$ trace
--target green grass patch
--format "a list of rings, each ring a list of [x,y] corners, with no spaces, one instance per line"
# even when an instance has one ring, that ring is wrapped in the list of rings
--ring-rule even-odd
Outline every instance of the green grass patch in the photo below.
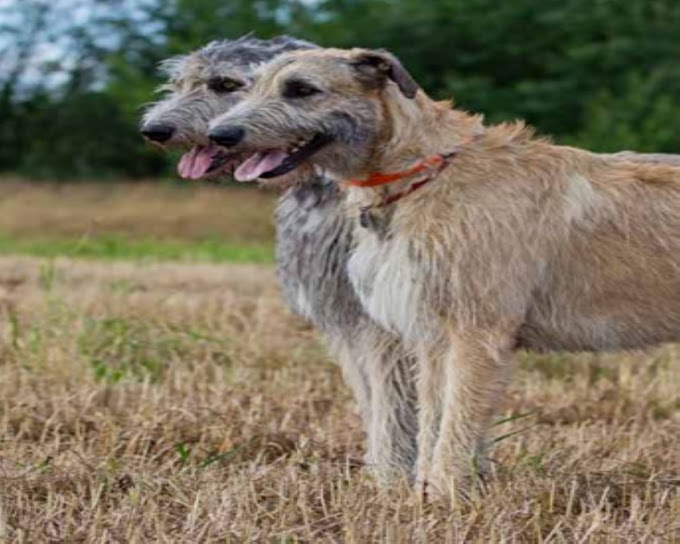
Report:
[[[189,261],[244,263],[271,263],[274,259],[273,249],[267,245],[254,245],[236,244],[220,240],[185,241],[175,240],[141,239],[131,239],[117,236],[91,237],[79,239],[43,238],[17,238],[0,235],[0,255],[19,254],[50,258],[61,257],[113,260]]]

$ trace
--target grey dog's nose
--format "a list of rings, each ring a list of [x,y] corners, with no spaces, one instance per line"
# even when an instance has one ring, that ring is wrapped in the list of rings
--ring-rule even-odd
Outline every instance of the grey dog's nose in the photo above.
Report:
[[[245,131],[243,128],[234,126],[235,127],[219,127],[211,130],[208,134],[208,136],[212,141],[221,146],[228,147],[233,147],[242,141],[245,135]]]
[[[163,143],[170,139],[175,131],[175,127],[171,125],[157,124],[151,123],[153,124],[144,125],[140,131],[143,136],[149,140],[156,142]]]

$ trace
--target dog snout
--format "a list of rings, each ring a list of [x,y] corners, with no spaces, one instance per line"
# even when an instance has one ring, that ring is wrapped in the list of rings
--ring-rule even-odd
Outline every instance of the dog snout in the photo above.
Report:
[[[210,140],[219,145],[225,147],[233,147],[240,143],[245,138],[245,131],[242,127],[232,126],[230,127],[218,127],[211,130],[208,134]]]
[[[163,143],[169,140],[173,135],[175,131],[175,127],[167,124],[152,123],[142,126],[140,133],[147,139],[154,142]]]

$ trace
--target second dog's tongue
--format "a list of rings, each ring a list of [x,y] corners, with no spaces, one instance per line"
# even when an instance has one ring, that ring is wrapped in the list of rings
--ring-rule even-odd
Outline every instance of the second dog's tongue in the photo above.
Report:
[[[242,182],[255,180],[263,174],[272,170],[281,165],[288,155],[288,154],[282,151],[274,150],[257,152],[242,163],[234,172],[234,176],[237,180]]]
[[[178,172],[181,177],[191,179],[198,179],[204,176],[209,169],[215,156],[219,151],[218,146],[196,146],[183,155],[178,165]]]

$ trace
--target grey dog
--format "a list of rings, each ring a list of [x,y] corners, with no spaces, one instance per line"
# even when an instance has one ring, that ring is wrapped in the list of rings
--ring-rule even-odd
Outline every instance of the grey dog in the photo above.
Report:
[[[344,197],[335,184],[310,171],[284,192],[279,201],[276,214],[277,238],[277,268],[286,301],[293,311],[311,321],[322,333],[332,356],[338,361],[357,401],[368,440],[366,462],[369,469],[382,481],[412,475],[416,454],[415,384],[411,376],[412,360],[396,337],[382,329],[365,314],[349,282],[346,265],[353,246],[352,225],[343,212]],[[169,80],[161,89],[167,94],[146,111],[141,127],[142,134],[150,141],[165,148],[183,148],[187,150],[180,161],[177,171],[184,178],[216,178],[230,174],[243,157],[231,155],[209,141],[207,134],[210,121],[231,109],[247,95],[258,66],[284,52],[317,47],[307,42],[284,36],[269,40],[261,40],[251,37],[214,42],[190,54],[169,59],[161,65]]]

